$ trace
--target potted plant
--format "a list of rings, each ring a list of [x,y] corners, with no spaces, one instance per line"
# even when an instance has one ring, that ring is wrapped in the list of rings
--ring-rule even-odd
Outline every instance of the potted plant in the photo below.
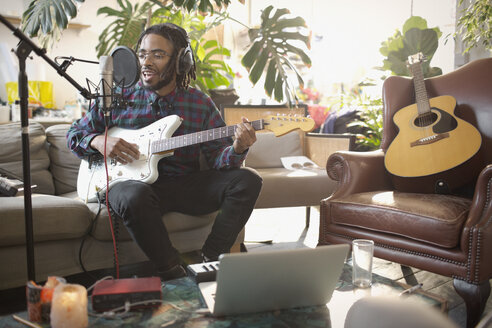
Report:
[[[455,36],[458,34],[461,35],[465,48],[463,52],[466,53],[478,45],[482,44],[485,49],[492,50],[492,6],[490,0],[476,0],[471,4],[463,9],[457,23],[457,32]],[[459,6],[462,7],[464,0],[459,0]]]
[[[293,44],[300,41],[310,48],[310,37],[304,34],[306,27],[305,21],[300,17],[290,18],[288,9],[276,9],[270,6],[263,10],[261,26],[256,28],[248,28],[252,43],[242,62],[248,71],[251,82],[255,85],[265,75],[264,85],[266,94],[280,102],[285,100],[289,104],[297,100],[293,83],[289,81],[288,72],[294,72],[300,85],[304,83],[290,57],[295,57],[304,65],[310,66],[311,60],[303,50]],[[106,7],[99,9],[98,14],[105,14],[116,18],[102,33],[97,51],[99,55],[107,53],[113,44],[134,45],[136,38],[148,23],[156,22],[165,10],[172,14],[168,18],[179,19],[178,12],[185,11],[193,14],[183,18],[183,22],[202,24],[197,20],[200,15],[211,14],[227,19],[227,6],[231,0],[214,0],[214,5],[208,0],[179,0],[165,1],[149,0],[132,6],[129,0],[118,0],[119,10]],[[69,18],[77,16],[76,2],[83,4],[84,0],[33,0],[23,15],[22,28],[30,37],[45,35],[44,40],[53,42],[67,26]],[[198,74],[196,86],[206,92],[212,87],[230,84],[228,77],[232,72],[227,65],[214,59],[213,55],[228,55],[228,50],[216,43],[202,39],[204,33],[195,34],[191,31],[202,31],[208,27],[199,30],[189,29],[190,35],[197,62]]]
[[[383,61],[383,66],[377,69],[385,71],[391,71],[392,75],[405,76],[412,76],[407,66],[407,60],[409,56],[421,52],[427,59],[422,66],[424,77],[430,77],[443,74],[441,68],[437,67],[431,67],[430,64],[432,58],[438,47],[438,41],[442,33],[438,27],[432,28],[427,28],[427,21],[421,17],[417,16],[412,16],[406,20],[401,31],[397,29],[395,34],[382,43],[380,50],[381,54],[386,57]]]

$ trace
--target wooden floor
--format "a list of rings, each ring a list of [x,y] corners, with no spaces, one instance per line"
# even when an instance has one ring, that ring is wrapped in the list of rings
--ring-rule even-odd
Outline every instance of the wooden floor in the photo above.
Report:
[[[253,241],[246,243],[248,251],[252,252],[270,249],[284,249],[308,247],[312,248],[317,246],[319,227],[319,208],[312,207],[309,228],[305,229],[305,208],[295,207],[296,208],[263,209],[255,210],[246,227],[246,241]],[[466,312],[464,303],[460,296],[454,291],[452,279],[450,278],[413,268],[402,269],[400,265],[375,257],[373,272],[380,275],[394,280],[412,285],[422,283],[424,289],[447,300],[448,310],[448,316],[460,327],[466,327],[465,316]],[[492,311],[492,296],[487,303],[484,315]],[[256,243],[265,240],[272,240],[272,244]]]

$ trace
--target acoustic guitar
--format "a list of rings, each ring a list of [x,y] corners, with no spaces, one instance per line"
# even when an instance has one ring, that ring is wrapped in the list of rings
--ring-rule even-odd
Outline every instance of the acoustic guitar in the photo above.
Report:
[[[419,53],[409,57],[409,67],[412,74],[416,97],[416,103],[398,110],[393,117],[393,121],[400,130],[386,152],[384,161],[387,170],[394,175],[404,177],[422,177],[446,171],[463,163],[475,155],[481,146],[481,136],[479,131],[471,124],[457,117],[454,113],[456,102],[454,97],[447,95],[428,99],[423,76],[422,67],[423,55]]]
[[[140,152],[139,159],[124,165],[112,159],[107,158],[108,178],[106,176],[106,166],[102,154],[93,155],[90,160],[82,160],[80,165],[77,183],[77,190],[78,196],[88,202],[96,201],[99,193],[105,193],[108,179],[110,188],[120,182],[127,180],[137,180],[149,184],[155,182],[158,177],[157,165],[160,159],[172,155],[175,149],[227,137],[234,136],[236,125],[226,126],[180,136],[171,137],[180,125],[182,120],[178,115],[169,115],[143,128],[134,130],[115,127],[108,130],[108,136],[124,138],[128,142],[137,144]],[[305,117],[272,115],[262,119],[250,122],[255,131],[265,129],[274,132],[275,136],[280,136],[298,128],[306,132],[312,131],[315,126],[314,120]]]

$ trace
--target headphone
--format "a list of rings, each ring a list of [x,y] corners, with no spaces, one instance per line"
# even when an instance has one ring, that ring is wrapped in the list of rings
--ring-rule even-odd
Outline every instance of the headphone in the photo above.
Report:
[[[177,55],[176,64],[176,73],[179,75],[184,75],[188,73],[195,63],[194,64],[193,52],[189,43],[188,42],[186,47],[180,49]]]

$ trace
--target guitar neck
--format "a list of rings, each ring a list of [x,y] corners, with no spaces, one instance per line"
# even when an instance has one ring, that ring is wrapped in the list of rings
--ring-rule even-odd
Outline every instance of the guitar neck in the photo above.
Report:
[[[420,62],[410,65],[410,69],[414,78],[413,79],[416,97],[416,102],[418,110],[419,115],[424,115],[422,114],[430,113],[430,105],[425,86],[422,67]]]
[[[173,137],[166,139],[161,139],[151,142],[151,153],[160,153],[192,145],[228,137],[234,136],[237,125],[231,125],[207,130],[180,136]],[[264,129],[264,123],[263,119],[250,122],[252,126],[255,130],[260,130]]]

